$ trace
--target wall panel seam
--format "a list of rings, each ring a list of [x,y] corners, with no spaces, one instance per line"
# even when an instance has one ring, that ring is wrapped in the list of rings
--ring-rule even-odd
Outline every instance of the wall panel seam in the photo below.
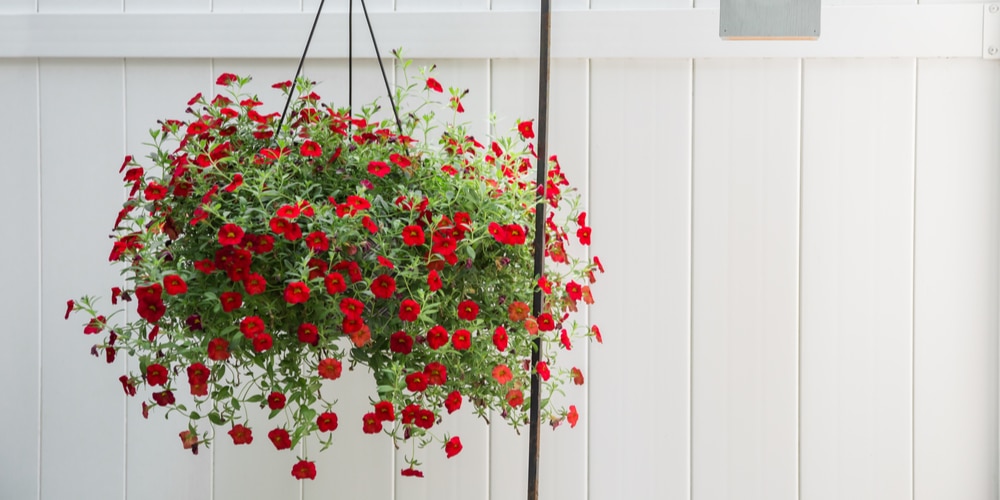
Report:
[[[910,458],[911,488],[911,500],[915,500],[917,495],[915,485],[915,443],[915,399],[916,392],[915,388],[916,334],[916,270],[917,204],[918,158],[919,102],[919,72],[920,60],[915,58],[913,74],[913,154],[911,226],[911,318],[911,368],[910,372],[911,408]]]
[[[37,223],[39,229],[37,239],[39,260],[37,269],[38,281],[37,303],[38,327],[37,387],[38,393],[38,426],[36,490],[39,500],[41,500],[42,476],[42,449],[43,427],[42,414],[43,410],[42,387],[42,330],[43,306],[42,297],[43,283],[42,276],[43,272],[42,253],[42,198],[43,194],[42,185],[41,109],[41,77],[40,73],[41,59],[35,58],[35,106],[37,130],[36,135],[36,157]],[[36,1],[36,12],[38,2]]]
[[[688,314],[688,366],[689,374],[688,395],[688,490],[689,500],[694,500],[694,477],[693,444],[694,417],[693,413],[694,357],[693,347],[694,327],[694,249],[695,207],[694,193],[695,173],[695,79],[696,63],[693,57],[689,64],[689,88],[688,111],[689,139],[689,208],[688,249],[689,253]]]

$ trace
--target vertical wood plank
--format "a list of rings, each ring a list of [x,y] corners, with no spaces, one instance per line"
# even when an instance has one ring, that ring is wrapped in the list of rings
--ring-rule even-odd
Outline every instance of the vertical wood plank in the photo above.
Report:
[[[79,60],[41,60],[40,65],[41,198],[42,319],[41,370],[41,499],[78,498],[82,491],[91,498],[116,499],[124,498],[125,396],[117,379],[125,370],[121,357],[112,367],[88,354],[96,339],[82,335],[84,316],[76,315],[66,322],[62,317],[67,299],[87,294],[105,297],[101,305],[110,308],[107,298],[112,287],[119,283],[118,269],[106,264],[111,245],[107,237],[124,196],[117,170],[124,155],[122,60]],[[67,91],[67,82],[72,82],[72,92]]]
[[[803,113],[801,331],[801,498],[871,500],[912,498],[912,427],[912,297],[914,112],[915,64],[914,60],[809,60],[804,66]]]
[[[5,346],[0,352],[0,380],[8,381],[5,401],[0,407],[0,428],[17,430],[5,436],[5,444],[0,451],[0,489],[11,498],[37,499],[39,475],[40,404],[39,381],[40,305],[38,301],[40,288],[39,207],[38,107],[38,61],[34,59],[1,59],[0,64],[0,113],[13,119],[0,121],[0,141],[3,145],[6,167],[4,171],[6,193],[0,200],[0,212],[17,216],[7,217],[0,225],[17,243],[5,245],[0,254],[0,274],[9,285],[0,290],[0,317],[5,318],[6,327]]]
[[[582,209],[586,211],[587,193],[588,87],[589,73],[587,60],[555,60],[551,67],[551,89],[561,89],[550,95],[549,154],[557,155],[567,177],[584,195]],[[571,430],[566,423],[554,431],[547,425],[541,426],[540,498],[587,498],[587,387],[565,386],[566,396],[553,396],[552,403],[559,405],[576,405],[581,417],[579,427]],[[538,62],[534,60],[495,60],[492,64],[491,97],[492,110],[496,117],[496,134],[512,135],[518,118],[537,121],[538,103]],[[512,430],[498,423],[490,431],[491,477],[496,478],[490,485],[491,499],[516,498],[524,495],[527,489],[527,430],[519,436]],[[559,353],[554,369],[578,367],[587,373],[588,344],[577,342],[571,351]],[[575,257],[587,259],[587,248],[575,244],[568,249]],[[584,310],[572,318],[582,323],[588,321]],[[594,293],[601,296],[599,286]]]
[[[90,0],[83,2],[76,0],[37,0],[37,12],[42,13],[69,13],[122,12],[122,0]]]
[[[179,497],[194,500],[209,500],[211,493],[212,456],[216,446],[227,446],[225,429],[217,429],[217,440],[210,449],[201,448],[199,456],[192,456],[191,451],[183,449],[177,435],[188,427],[185,419],[176,417],[167,421],[159,411],[147,420],[141,417],[143,396],[148,399],[148,393],[127,400],[126,487],[127,498],[140,498],[144,500],[167,500]],[[147,157],[155,150],[146,144],[152,141],[149,129],[159,127],[156,121],[170,119],[188,120],[189,116],[184,113],[189,99],[198,92],[209,92],[210,65],[208,60],[139,60],[125,61],[126,150],[149,171],[155,165]],[[178,401],[190,405],[191,397],[178,390]],[[135,360],[128,360],[129,370],[138,371]],[[176,486],[169,489],[162,488],[163,481]],[[208,429],[208,421],[202,421],[203,431]],[[130,319],[135,319],[134,309],[129,311]],[[150,481],[155,476],[159,481]]]
[[[923,500],[942,498],[997,498],[997,388],[998,272],[1000,189],[1000,92],[1000,67],[994,61],[940,59],[919,61],[917,92],[917,128],[914,333],[914,499]]]
[[[599,257],[607,269],[596,290],[598,305],[590,314],[592,322],[603,327],[604,343],[591,349],[589,388],[589,499],[628,498],[688,499],[690,494],[690,400],[691,154],[691,62],[686,60],[595,60],[591,62],[590,199],[592,225],[596,228],[590,252]]]
[[[695,62],[694,107],[693,348],[693,465],[693,494],[695,499],[787,500],[797,498],[798,356],[797,322],[799,209],[799,61],[798,60],[708,60]]]

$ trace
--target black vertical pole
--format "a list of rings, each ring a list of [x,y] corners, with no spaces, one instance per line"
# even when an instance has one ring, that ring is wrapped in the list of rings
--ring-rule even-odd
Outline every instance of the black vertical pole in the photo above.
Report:
[[[545,225],[546,214],[545,192],[547,180],[547,142],[550,45],[551,13],[550,0],[541,0],[538,113],[536,178],[537,196],[535,216],[534,263],[534,276],[539,277],[544,273]],[[530,389],[528,478],[528,500],[537,500],[539,490],[538,465],[540,453],[539,433],[540,429],[540,379],[534,368],[540,359],[542,345],[540,339],[536,337],[531,358],[531,367],[532,371]],[[536,288],[533,297],[533,314],[536,318],[543,312],[544,298],[541,290]]]

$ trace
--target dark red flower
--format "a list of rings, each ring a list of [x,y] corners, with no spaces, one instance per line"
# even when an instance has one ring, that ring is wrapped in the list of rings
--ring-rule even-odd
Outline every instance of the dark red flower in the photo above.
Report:
[[[213,261],[209,259],[204,259],[195,262],[194,265],[195,269],[205,274],[209,274],[215,270],[215,266]]]
[[[104,329],[106,322],[105,316],[98,316],[95,318],[91,319],[87,326],[84,328],[83,333],[86,334],[96,334],[100,332]]]
[[[535,137],[532,126],[534,121],[523,121],[518,124],[518,130],[521,135],[526,139],[530,139]]]
[[[426,374],[422,372],[415,372],[406,376],[405,380],[409,391],[416,393],[425,391],[428,386],[428,378]]]
[[[386,299],[390,298],[396,289],[396,284],[394,279],[387,275],[383,274],[373,280],[370,286],[371,291],[377,298]]]
[[[367,215],[362,218],[362,226],[372,234],[377,233],[378,229],[378,225]]]
[[[258,235],[255,239],[251,251],[255,254],[262,254],[267,253],[273,250],[275,241],[273,236],[267,235]]]
[[[242,295],[238,292],[225,292],[220,295],[220,300],[223,311],[230,312],[242,306]]]
[[[325,233],[320,231],[316,231],[308,234],[305,238],[305,242],[307,247],[316,252],[322,252],[329,249],[329,240]]]
[[[436,418],[433,412],[429,410],[425,409],[419,409],[414,420],[414,424],[418,427],[423,429],[428,430],[434,425]]]
[[[550,313],[541,313],[537,318],[538,329],[542,331],[551,331],[555,329],[554,321]]]
[[[390,350],[395,353],[404,354],[411,354],[414,342],[413,338],[404,331],[398,331],[390,336]]]
[[[258,316],[249,316],[242,319],[240,323],[240,330],[246,338],[251,339],[256,335],[265,331],[265,325],[262,319]]]
[[[478,315],[479,307],[477,303],[471,300],[465,300],[458,304],[458,318],[468,321],[475,321]]]
[[[151,181],[143,191],[144,196],[147,201],[154,201],[163,199],[168,193],[168,188],[153,181]]]
[[[364,308],[364,304],[360,301],[356,299],[348,297],[346,297],[340,300],[339,306],[340,310],[348,317],[359,317],[363,314]]]
[[[287,204],[280,206],[276,213],[278,217],[291,220],[297,218],[300,214],[300,208],[296,205]]]
[[[218,233],[218,240],[221,245],[238,245],[241,243],[244,236],[244,230],[236,224],[228,223],[221,227]]]
[[[404,244],[410,246],[415,246],[423,244],[425,241],[425,234],[422,228],[416,225],[410,225],[403,228],[402,235]]]
[[[509,239],[505,228],[496,222],[490,222],[488,226],[488,231],[491,236],[493,236],[496,241],[503,244],[507,244]]]
[[[267,284],[263,276],[257,273],[253,273],[246,276],[243,281],[244,288],[248,295],[257,295],[265,292]]]
[[[201,384],[205,383],[209,380],[211,373],[209,369],[204,364],[195,362],[186,369],[188,378],[190,384]]]
[[[447,370],[446,366],[439,362],[431,362],[424,368],[424,373],[427,377],[427,383],[430,385],[444,385],[447,380]]]
[[[129,396],[135,396],[137,390],[135,386],[131,383],[127,375],[122,375],[119,379],[122,385],[124,392]]]
[[[231,182],[223,189],[228,192],[233,192],[242,185],[243,181],[243,177],[241,173],[235,173],[233,178]]]
[[[423,472],[419,470],[415,469],[411,466],[410,468],[404,469],[401,470],[401,475],[405,477],[416,477],[423,478],[424,476]]]
[[[278,410],[284,408],[286,404],[286,396],[279,392],[272,392],[267,396],[267,401],[268,407],[272,410]]]
[[[302,231],[301,226],[295,223],[290,223],[286,228],[283,234],[284,238],[289,241],[295,241],[302,237]]]
[[[412,163],[410,159],[404,156],[397,153],[392,153],[390,156],[390,161],[401,168],[405,168],[410,167]]]
[[[435,350],[447,344],[449,340],[449,334],[445,328],[440,325],[436,325],[428,331],[427,340],[428,346]]]
[[[402,321],[409,322],[416,321],[421,311],[421,305],[412,299],[405,299],[400,303],[399,317]]]
[[[217,79],[216,84],[222,86],[227,86],[234,82],[238,82],[239,78],[238,76],[232,73],[222,73]]]
[[[393,421],[395,418],[394,407],[390,401],[380,401],[374,405],[374,412],[377,418],[378,418],[382,421]]]
[[[462,451],[463,447],[459,438],[460,437],[455,436],[448,441],[445,446],[445,450],[447,458],[451,458],[458,454]]]
[[[253,347],[256,352],[265,352],[273,347],[273,337],[268,333],[263,332],[259,333],[253,337],[252,342]]]
[[[269,438],[277,450],[291,449],[291,442],[289,434],[285,429],[277,428],[268,433]]]
[[[241,424],[236,424],[228,433],[233,440],[234,445],[251,444],[253,440],[252,431],[251,429]]]
[[[173,273],[172,275],[168,275],[163,278],[164,286],[164,291],[169,295],[179,295],[187,292],[187,284],[181,277]]]
[[[440,83],[436,79],[428,77],[425,83],[426,87],[427,88],[434,91],[440,93],[444,91]]]
[[[300,147],[300,155],[308,157],[319,157],[322,153],[322,149],[320,145],[314,141],[310,140],[306,140]]]
[[[285,90],[289,89],[292,85],[292,84],[291,80],[286,80],[286,81],[273,84],[271,87],[277,89],[281,90]]]
[[[159,406],[167,406],[175,403],[175,398],[173,392],[168,390],[152,393],[152,397],[154,401]]]
[[[372,412],[363,415],[363,429],[364,433],[369,434],[376,434],[382,431],[382,421]]]
[[[301,460],[292,467],[291,475],[297,479],[308,479],[313,480],[316,476],[316,467],[314,462]]]
[[[229,343],[226,339],[220,338],[214,338],[208,343],[207,354],[208,358],[214,361],[223,361],[229,358],[230,355],[229,350]]]
[[[155,323],[160,320],[165,313],[165,306],[162,300],[158,298],[155,300],[144,300],[140,299],[137,309],[137,314],[143,319],[150,323]]]
[[[284,300],[289,304],[296,304],[305,303],[310,298],[310,291],[308,285],[303,282],[293,282],[286,286],[284,293]]]
[[[521,245],[525,243],[526,239],[526,234],[524,228],[517,224],[511,224],[504,226],[504,230],[507,236],[505,243],[512,245]]]
[[[430,270],[428,276],[427,283],[428,281],[428,286],[431,292],[437,291],[443,286],[441,278],[436,270]]]
[[[284,234],[288,229],[291,224],[288,220],[280,217],[274,217],[269,222],[269,226],[272,231],[277,234]]]
[[[452,336],[452,343],[454,348],[459,351],[471,349],[471,333],[467,330],[461,329],[457,329]]]
[[[560,339],[561,343],[565,349],[570,350],[572,349],[571,341],[567,332],[564,328],[561,332],[561,336]]]
[[[331,432],[337,429],[338,425],[338,417],[336,413],[332,412],[324,412],[318,416],[316,424],[321,432]]]
[[[502,352],[506,350],[508,343],[509,339],[505,328],[501,325],[496,328],[492,339],[494,344],[498,350]]]
[[[342,375],[342,363],[338,360],[334,358],[325,358],[318,363],[318,373],[323,378],[331,380],[336,380]]]
[[[157,364],[152,364],[146,367],[146,381],[149,386],[157,386],[165,384],[168,380],[168,370],[163,365]]]
[[[334,272],[327,275],[324,279],[324,284],[328,293],[333,294],[341,293],[347,290],[347,286],[344,278],[341,274]]]
[[[575,385],[584,385],[584,377],[581,370],[574,366],[571,370],[571,377]]]
[[[64,318],[68,320],[70,313],[74,310],[75,306],[75,302],[72,300],[68,300],[66,304],[66,310]]]
[[[300,342],[315,345],[318,341],[318,330],[316,326],[310,323],[303,323],[298,327],[297,335]]]
[[[459,391],[456,390],[449,393],[444,403],[445,407],[450,415],[451,414],[461,408],[462,403],[462,399],[461,395]]]
[[[370,161],[367,167],[368,172],[373,175],[377,177],[381,178],[390,173],[390,167],[385,162],[379,161]]]

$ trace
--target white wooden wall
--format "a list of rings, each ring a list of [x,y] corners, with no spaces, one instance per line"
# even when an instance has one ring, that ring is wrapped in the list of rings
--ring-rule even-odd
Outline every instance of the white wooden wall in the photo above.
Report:
[[[581,426],[543,432],[542,496],[546,499],[793,500],[982,500],[998,498],[998,263],[1000,239],[1000,63],[976,58],[903,57],[761,58],[743,56],[731,58],[558,58],[553,64],[551,149],[586,191],[595,234],[592,250],[610,269],[595,291],[599,303],[590,316],[604,331],[605,345],[572,350],[575,361],[587,369],[587,386],[569,391],[581,411]],[[124,154],[145,155],[146,130],[159,118],[176,117],[191,94],[212,90],[215,75],[225,71],[254,74],[254,89],[268,96],[270,83],[291,78],[296,60],[241,57],[170,58],[144,57],[59,58],[19,56],[0,46],[0,228],[4,243],[0,247],[0,383],[0,498],[14,500],[304,499],[496,500],[524,498],[527,438],[465,418],[449,425],[462,436],[466,451],[450,461],[428,452],[426,480],[402,478],[389,441],[360,434],[360,425],[341,425],[333,449],[318,455],[318,480],[301,483],[290,477],[291,456],[275,452],[261,434],[250,447],[233,448],[225,439],[195,458],[178,446],[182,421],[142,420],[137,399],[125,399],[115,378],[126,368],[91,359],[77,323],[62,321],[65,300],[115,284],[118,272],[106,265],[108,219],[123,199],[116,170]],[[439,80],[473,91],[465,105],[472,118],[495,112],[502,127],[535,113],[537,62],[532,59],[429,59],[439,65]],[[0,22],[20,13],[255,12],[314,12],[317,0],[1,0]],[[370,0],[372,11],[475,11],[530,9],[538,2],[526,0]],[[716,7],[719,0],[556,0],[556,8],[607,10]],[[345,60],[315,57],[306,66],[325,98],[346,99]],[[359,100],[381,95],[376,65],[370,58],[357,66]],[[366,401],[362,387],[338,407],[345,424],[359,419]],[[916,4],[912,1],[838,0],[827,4]],[[346,3],[330,1],[327,9],[344,11]],[[200,35],[178,30],[178,39]]]

